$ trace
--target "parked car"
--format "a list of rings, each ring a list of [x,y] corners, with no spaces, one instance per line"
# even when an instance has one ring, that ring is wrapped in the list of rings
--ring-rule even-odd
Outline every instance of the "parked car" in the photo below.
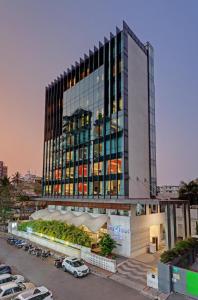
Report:
[[[25,280],[23,276],[19,275],[3,274],[1,275],[0,276],[0,287],[3,284],[10,282],[21,283],[23,283]]]
[[[86,276],[90,271],[88,267],[84,264],[83,260],[75,257],[68,257],[64,259],[62,265],[63,269],[65,272],[67,271],[73,274],[73,276],[77,278],[80,277]]]
[[[4,264],[0,264],[0,275],[8,273],[11,274],[12,273],[11,268],[10,266]]]
[[[51,291],[49,291],[46,287],[42,286],[41,287],[37,287],[33,289],[31,289],[27,291],[23,292],[17,296],[14,300],[53,300],[53,296]]]
[[[18,284],[14,282],[9,282],[11,283],[7,283],[0,286],[0,299],[13,299],[13,297],[18,295],[19,294],[23,291],[27,289],[30,289],[35,287],[32,283],[28,283]]]

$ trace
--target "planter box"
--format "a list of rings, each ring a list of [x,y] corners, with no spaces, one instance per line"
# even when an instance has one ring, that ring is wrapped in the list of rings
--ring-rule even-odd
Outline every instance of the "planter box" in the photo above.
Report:
[[[82,247],[81,251],[81,255],[82,259],[83,259],[87,262],[98,267],[114,273],[116,272],[116,260],[111,259],[95,254],[91,252],[90,248]]]
[[[108,271],[115,273],[116,271],[116,260],[111,259],[92,253],[90,248],[84,247],[80,245],[73,244],[65,241],[54,238],[52,239],[49,237],[45,235],[37,233],[27,233],[22,231],[18,231],[14,225],[14,227],[9,224],[9,232],[14,235],[18,236],[22,238],[27,239],[34,243],[38,244],[42,246],[53,250],[60,253],[64,254],[68,256],[74,256],[82,259],[91,264]]]
[[[51,240],[48,237],[48,239],[45,237],[41,237],[37,235],[29,233],[21,232],[23,231],[12,230],[12,234],[22,237],[22,238],[30,240],[30,241],[40,245],[44,247],[48,248],[60,253],[64,254],[68,256],[74,256],[80,258],[81,256],[81,251],[75,247],[75,243],[73,246],[69,245],[62,244]]]

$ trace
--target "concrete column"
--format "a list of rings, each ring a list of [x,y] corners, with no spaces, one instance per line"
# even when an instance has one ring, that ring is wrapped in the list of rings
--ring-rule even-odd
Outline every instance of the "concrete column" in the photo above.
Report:
[[[166,247],[167,249],[171,249],[171,230],[170,215],[170,204],[166,204],[165,209],[165,224],[166,240]]]
[[[187,237],[190,237],[191,235],[191,223],[190,208],[190,204],[188,203],[184,206],[186,206],[186,212],[187,226]]]
[[[186,207],[185,206],[187,205],[183,204],[182,205],[182,210],[183,224],[183,239],[186,239],[187,237],[187,226],[186,211]]]
[[[176,213],[175,204],[171,204],[170,207],[170,226],[171,238],[170,236],[171,242],[171,247],[172,249],[175,245],[177,237],[176,228]]]

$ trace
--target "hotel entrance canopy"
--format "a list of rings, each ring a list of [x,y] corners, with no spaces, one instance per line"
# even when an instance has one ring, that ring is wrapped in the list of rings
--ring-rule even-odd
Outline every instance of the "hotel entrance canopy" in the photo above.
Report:
[[[34,220],[50,220],[48,221],[54,220],[63,222],[74,225],[78,227],[80,226],[84,226],[88,228],[91,231],[95,233],[100,230],[101,227],[106,223],[107,223],[108,217],[107,215],[103,215],[96,217],[94,217],[87,213],[82,213],[79,215],[74,214],[76,213],[70,212],[64,212],[64,213],[60,211],[51,211],[47,209],[43,209],[33,213],[30,218]]]

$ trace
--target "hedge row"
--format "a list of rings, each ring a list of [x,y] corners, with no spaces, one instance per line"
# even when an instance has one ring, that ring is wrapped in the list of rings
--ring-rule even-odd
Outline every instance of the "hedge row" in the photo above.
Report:
[[[18,230],[21,231],[27,231],[27,228],[31,228],[33,232],[44,234],[48,236],[70,242],[76,244],[88,247],[90,247],[92,241],[90,237],[86,232],[79,228],[73,225],[70,225],[63,222],[55,221],[49,221],[35,220],[33,221],[29,221],[21,223],[18,226]]]
[[[187,251],[196,247],[198,247],[198,240],[194,238],[188,238],[190,239],[180,241],[176,243],[175,247],[170,250],[165,251],[161,254],[160,259],[161,262],[166,263],[170,262],[177,257],[185,254]]]

